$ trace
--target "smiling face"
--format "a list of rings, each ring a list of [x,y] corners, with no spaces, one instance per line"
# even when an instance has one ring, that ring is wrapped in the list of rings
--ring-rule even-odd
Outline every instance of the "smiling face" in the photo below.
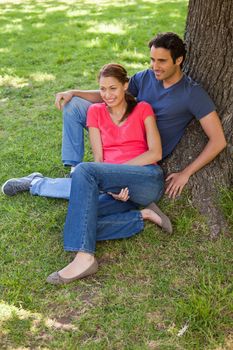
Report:
[[[151,67],[154,72],[155,75],[158,80],[162,80],[164,83],[169,82],[167,83],[173,84],[177,82],[181,77],[182,76],[182,72],[180,66],[181,62],[182,64],[183,57],[178,57],[174,63],[169,50],[162,48],[156,48],[152,45],[150,52],[151,63]]]
[[[125,93],[127,89],[128,85],[128,83],[126,83],[122,84],[119,80],[113,77],[102,77],[104,76],[100,77],[99,82],[100,93],[103,100],[109,107],[114,108],[112,107],[117,107],[121,105],[126,103],[125,98]]]

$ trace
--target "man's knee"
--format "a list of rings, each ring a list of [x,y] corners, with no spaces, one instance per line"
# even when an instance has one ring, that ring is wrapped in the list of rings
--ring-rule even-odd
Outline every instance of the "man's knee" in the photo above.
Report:
[[[74,97],[68,102],[64,105],[63,112],[64,116],[72,114],[74,111],[79,109],[81,104],[82,104],[82,100],[83,102],[84,100],[80,98],[75,96],[76,97]]]
[[[91,103],[79,97],[74,96],[67,104],[66,103],[63,109],[63,119],[65,123],[69,123],[73,121],[76,122],[81,123],[85,128],[86,124],[86,116],[88,108],[89,107]]]

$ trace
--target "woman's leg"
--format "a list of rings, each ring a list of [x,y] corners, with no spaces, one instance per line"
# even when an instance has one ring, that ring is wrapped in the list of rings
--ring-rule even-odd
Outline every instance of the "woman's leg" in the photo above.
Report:
[[[64,165],[69,165],[74,166],[83,161],[84,149],[84,130],[86,127],[86,116],[88,108],[92,104],[88,101],[77,97],[73,97],[70,102],[65,105],[63,109],[63,126],[62,149],[62,160]]]
[[[81,163],[76,168],[72,178],[71,192],[68,212],[64,229],[64,242],[65,250],[74,251],[78,251],[74,260],[67,266],[58,272],[53,273],[48,277],[47,282],[56,284],[61,283],[68,283],[73,280],[90,274],[97,270],[96,263],[94,256],[96,242],[97,238],[98,216],[99,191],[118,193],[123,187],[128,187],[131,198],[136,205],[146,205],[154,200],[158,200],[163,192],[163,174],[161,169],[157,166],[148,166],[142,167],[96,163]],[[140,230],[143,226],[142,217],[137,211],[137,217],[136,221],[140,221]]]
[[[142,230],[143,226],[143,222],[141,219],[138,223],[138,218],[139,212],[131,209],[135,209],[138,207],[131,201],[124,202],[115,200],[109,195],[105,193],[99,194],[98,203],[98,212],[97,235],[97,240],[110,239],[117,238],[117,235],[120,231],[120,238],[127,237],[126,233],[131,236]],[[96,272],[98,266],[93,254],[82,252],[78,252],[74,260],[67,266],[58,273],[56,272],[52,274],[48,277],[47,281],[54,284],[68,283],[79,276],[85,273],[85,276]],[[107,215],[108,213],[112,214]]]
[[[104,194],[99,197],[99,202],[96,240],[98,241],[116,239],[127,238],[133,236],[144,229],[144,221],[148,220],[158,225],[165,231],[171,234],[172,232],[172,226],[170,221],[168,217],[157,207],[155,203],[151,203],[147,208],[139,210],[138,206],[136,204],[129,200],[125,202],[114,200],[111,196]]]
[[[113,199],[113,197],[107,194],[102,194],[99,196],[98,209],[97,232],[96,236],[96,240],[98,241],[116,239],[131,237],[132,236],[143,230],[144,226],[143,220],[137,205],[129,200],[125,202],[120,201]]]
[[[160,225],[160,217],[155,213],[149,209],[137,210],[133,210],[123,211],[128,208],[123,206],[120,213],[112,214],[98,217],[97,230],[97,241],[130,237],[143,230],[144,226],[144,220],[148,219],[153,222]],[[74,260],[70,264],[60,271],[52,274],[48,277],[47,282],[55,284],[68,283],[74,280],[82,278],[94,273],[97,272],[98,266],[97,262],[92,254],[82,252],[78,252]],[[116,200],[112,199],[112,202],[116,204],[119,210],[119,206]],[[113,212],[114,205],[109,205]],[[145,215],[145,211],[148,213]],[[127,203],[122,203],[123,204],[129,204]]]
[[[72,178],[71,193],[64,231],[64,249],[70,251],[82,251],[91,253],[95,253],[96,235],[97,231],[98,203],[99,191],[118,193],[124,187],[129,187],[130,200],[136,204],[145,206],[153,201],[157,201],[161,196],[163,192],[163,172],[159,166],[135,166],[95,163],[81,163],[76,168]]]

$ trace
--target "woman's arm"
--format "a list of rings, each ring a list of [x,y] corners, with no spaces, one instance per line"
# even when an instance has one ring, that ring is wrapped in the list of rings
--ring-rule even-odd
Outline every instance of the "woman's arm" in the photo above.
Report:
[[[155,120],[153,116],[150,116],[146,118],[144,122],[146,131],[147,142],[148,146],[148,151],[147,151],[140,155],[126,162],[125,164],[132,165],[146,165],[153,164],[157,162],[162,159],[162,149],[160,136]]]
[[[89,127],[89,134],[90,142],[95,162],[103,162],[103,150],[101,138],[100,131],[98,128],[93,127]]]

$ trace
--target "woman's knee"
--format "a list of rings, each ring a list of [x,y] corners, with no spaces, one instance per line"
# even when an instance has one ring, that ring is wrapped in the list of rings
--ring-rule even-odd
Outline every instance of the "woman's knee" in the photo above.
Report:
[[[95,175],[95,167],[96,163],[92,162],[81,162],[76,166],[72,175],[72,179],[74,177],[82,176],[80,175],[86,176],[91,175]]]

